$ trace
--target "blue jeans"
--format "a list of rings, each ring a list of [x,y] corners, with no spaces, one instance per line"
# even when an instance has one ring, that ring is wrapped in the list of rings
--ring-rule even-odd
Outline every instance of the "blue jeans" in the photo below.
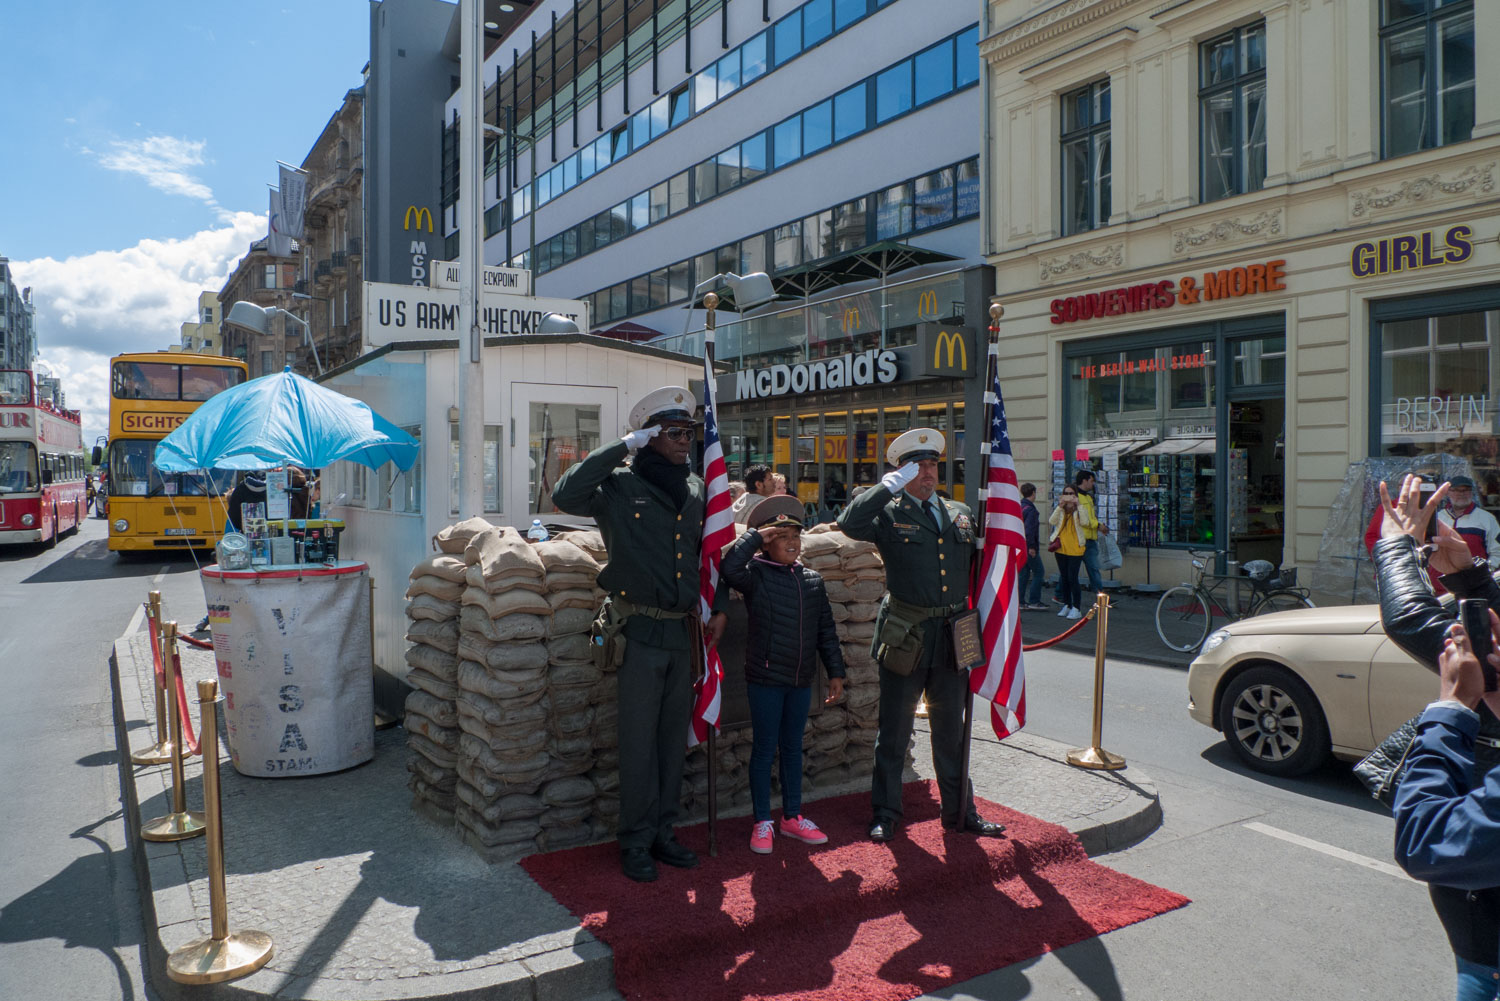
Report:
[[[1084,553],[1082,559],[1089,578],[1089,588],[1097,593],[1101,587],[1101,580],[1099,548],[1099,544],[1097,539],[1086,540]]]
[[[1456,958],[1457,970],[1457,1001],[1495,1001],[1500,983],[1496,968]]]
[[[1018,572],[1018,586],[1017,591],[1020,601],[1026,604],[1040,604],[1042,589],[1045,576],[1045,569],[1039,554],[1028,558]]]
[[[771,820],[770,799],[771,763],[780,748],[779,774],[784,818],[797,817],[801,812],[802,763],[803,736],[811,704],[811,687],[769,685],[747,682],[747,693],[752,722],[753,742],[749,765],[749,778],[754,816],[757,822]]]
[[[1055,555],[1059,571],[1057,594],[1060,601],[1065,606],[1081,609],[1081,594],[1078,576],[1080,564],[1085,557],[1079,556],[1069,556],[1059,551]]]

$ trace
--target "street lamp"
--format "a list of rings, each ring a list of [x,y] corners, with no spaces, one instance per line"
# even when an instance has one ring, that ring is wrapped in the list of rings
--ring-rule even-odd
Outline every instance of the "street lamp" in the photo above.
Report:
[[[295,291],[291,293],[293,299],[306,299],[328,303],[327,327],[325,331],[325,350],[329,345],[328,332],[332,330],[334,317],[334,299],[327,297],[320,297]]]
[[[553,312],[549,312],[544,314],[538,323],[537,328],[537,333],[556,334],[580,333],[581,329],[576,321],[566,316]]]
[[[685,319],[683,337],[687,335],[692,315],[700,291],[717,287],[722,283],[728,286],[734,295],[735,310],[740,313],[773,300],[776,296],[771,280],[765,272],[757,272],[742,276],[732,273],[719,273],[698,283],[694,287],[687,307],[688,313]]]
[[[271,319],[278,314],[301,325],[306,343],[312,349],[319,376],[323,375],[323,368],[307,322],[294,314],[280,307],[262,307],[247,301],[239,301],[234,303],[225,319],[227,323],[237,326],[259,335],[271,336]]]

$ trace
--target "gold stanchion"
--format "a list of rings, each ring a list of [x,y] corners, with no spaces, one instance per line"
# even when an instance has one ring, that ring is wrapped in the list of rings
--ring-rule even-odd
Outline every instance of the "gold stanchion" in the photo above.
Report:
[[[1126,767],[1126,761],[1123,757],[1104,750],[1101,745],[1102,735],[1102,709],[1105,656],[1110,602],[1108,594],[1102,591],[1096,595],[1096,630],[1095,673],[1092,740],[1091,747],[1069,751],[1066,757],[1069,764],[1077,767],[1096,770],[1118,770]]]
[[[166,763],[171,760],[173,747],[168,731],[166,715],[166,701],[159,678],[164,677],[164,665],[159,675],[157,664],[153,663],[152,674],[152,686],[155,697],[156,743],[131,754],[130,759],[133,764],[150,765]],[[154,590],[149,592],[146,608],[146,618],[153,640],[153,646],[159,658],[162,647],[161,592]]]
[[[172,773],[172,812],[144,823],[140,835],[144,840],[162,842],[181,840],[204,833],[205,815],[198,812],[188,812],[186,808],[182,746],[182,722],[179,716],[176,693],[177,681],[177,663],[175,655],[177,638],[177,625],[174,620],[164,624],[161,655],[164,669],[165,692],[162,697],[167,701],[167,720],[173,753],[171,757]]]
[[[200,740],[204,764],[203,780],[207,825],[208,872],[211,914],[211,936],[188,943],[173,952],[167,957],[167,973],[172,980],[188,984],[217,983],[249,974],[263,967],[274,954],[272,938],[265,932],[251,930],[231,933],[228,929],[222,822],[218,769],[217,682],[207,678],[197,682],[200,707]]]

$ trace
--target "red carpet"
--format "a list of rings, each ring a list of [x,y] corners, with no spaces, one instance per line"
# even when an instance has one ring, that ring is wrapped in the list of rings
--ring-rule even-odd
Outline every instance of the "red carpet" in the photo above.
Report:
[[[813,802],[807,811],[830,836],[830,844],[814,849],[778,835],[772,856],[756,856],[748,850],[750,819],[720,821],[720,857],[708,858],[706,824],[682,829],[678,838],[703,858],[698,869],[684,871],[662,866],[658,882],[638,885],[621,875],[614,843],[530,856],[520,865],[614,951],[617,988],[629,999],[716,1001],[771,997],[795,1001],[902,1001],[1183,906],[1188,898],[1095,864],[1065,829],[978,799],[980,813],[1009,827],[1003,840],[948,834],[941,828],[935,784],[913,783],[905,788],[906,823],[890,845],[874,845],[862,837],[870,802],[864,793]]]

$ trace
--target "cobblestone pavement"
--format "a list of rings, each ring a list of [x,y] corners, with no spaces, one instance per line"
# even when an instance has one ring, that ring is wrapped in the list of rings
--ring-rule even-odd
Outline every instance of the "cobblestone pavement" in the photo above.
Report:
[[[135,842],[150,876],[151,898],[145,923],[160,930],[153,980],[163,995],[200,998],[615,998],[610,953],[516,865],[486,865],[451,833],[413,814],[406,786],[404,730],[378,731],[374,761],[339,774],[285,779],[251,779],[238,774],[220,750],[230,928],[266,930],[276,941],[276,954],[266,968],[248,978],[214,988],[175,988],[160,971],[163,954],[210,931],[204,840],[165,844]],[[1139,772],[1084,772],[1066,765],[1062,744],[1022,734],[1001,743],[976,729],[971,774],[978,795],[1069,827],[1092,853],[1115,849],[1144,837],[1161,822],[1154,786]],[[150,648],[143,632],[116,644],[123,714],[127,722],[151,718]],[[170,769],[158,765],[134,770],[141,819],[170,810]],[[215,672],[211,652],[182,647],[186,686]],[[199,758],[187,764],[188,808],[199,809],[203,798]],[[930,754],[918,735],[916,772],[930,776]],[[147,731],[137,727],[132,740],[144,744]]]

